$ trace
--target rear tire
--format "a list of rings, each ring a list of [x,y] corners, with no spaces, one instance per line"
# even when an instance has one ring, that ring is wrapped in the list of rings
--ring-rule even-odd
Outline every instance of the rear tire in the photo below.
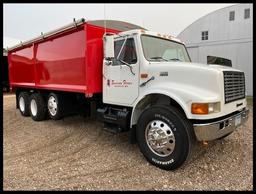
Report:
[[[64,115],[64,108],[65,110],[64,104],[65,106],[64,96],[63,96],[60,94],[51,93],[48,95],[47,106],[48,114],[53,120],[57,120],[61,119]]]
[[[46,104],[41,94],[37,93],[35,93],[31,95],[30,100],[30,106],[29,111],[30,109],[30,114],[31,118],[35,121],[40,121],[45,120],[47,111],[46,106]]]
[[[162,169],[167,170],[173,170],[179,167],[188,159],[195,144],[196,140],[192,125],[186,117],[177,109],[175,107],[158,105],[154,105],[143,112],[139,118],[136,133],[136,137],[141,151],[147,160],[154,165]]]
[[[18,107],[22,116],[29,116],[30,114],[29,109],[30,97],[28,92],[21,92],[18,97]]]

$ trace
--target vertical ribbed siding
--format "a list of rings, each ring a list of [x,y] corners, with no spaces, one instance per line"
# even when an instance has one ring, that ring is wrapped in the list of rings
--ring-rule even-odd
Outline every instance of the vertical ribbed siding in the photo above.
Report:
[[[236,100],[245,98],[245,77],[243,72],[228,71],[224,71],[224,81],[225,99],[225,103],[227,103],[232,102]]]

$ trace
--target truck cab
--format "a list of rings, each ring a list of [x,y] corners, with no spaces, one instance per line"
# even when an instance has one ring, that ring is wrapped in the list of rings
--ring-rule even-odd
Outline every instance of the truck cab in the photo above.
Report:
[[[244,73],[239,70],[227,66],[201,64],[191,62],[189,55],[183,42],[171,36],[161,34],[145,30],[133,30],[115,34],[108,34],[104,36],[103,83],[103,102],[107,104],[117,105],[123,107],[131,107],[130,128],[136,127],[136,137],[142,152],[148,161],[164,169],[171,169],[175,168],[185,161],[195,140],[204,142],[224,138],[233,132],[237,127],[246,122],[249,110],[246,107],[247,104],[245,96],[245,78]],[[184,151],[185,155],[180,153],[179,157],[175,158],[178,154],[176,149]],[[183,141],[184,145],[178,142]]]

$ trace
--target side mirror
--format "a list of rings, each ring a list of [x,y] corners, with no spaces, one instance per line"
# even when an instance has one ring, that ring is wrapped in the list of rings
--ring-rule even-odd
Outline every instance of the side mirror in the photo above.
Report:
[[[104,37],[104,58],[107,60],[113,60],[114,58],[114,35],[112,34],[105,34]]]

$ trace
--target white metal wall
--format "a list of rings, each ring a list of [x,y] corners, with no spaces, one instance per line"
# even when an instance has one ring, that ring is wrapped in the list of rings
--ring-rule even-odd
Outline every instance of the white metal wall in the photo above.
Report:
[[[252,55],[253,47],[253,34],[252,30],[253,18],[253,8],[252,4],[240,4],[221,9],[211,13],[201,18],[193,23],[184,30],[178,35],[178,38],[185,42],[192,61],[194,62],[207,63],[207,56],[217,56],[229,59],[232,61],[232,66],[245,72],[246,80],[246,85],[247,95],[253,95],[253,53]],[[201,41],[201,31],[208,31],[208,40]],[[244,20],[244,9],[250,8],[250,18]],[[229,21],[229,11],[235,11],[235,21]]]

